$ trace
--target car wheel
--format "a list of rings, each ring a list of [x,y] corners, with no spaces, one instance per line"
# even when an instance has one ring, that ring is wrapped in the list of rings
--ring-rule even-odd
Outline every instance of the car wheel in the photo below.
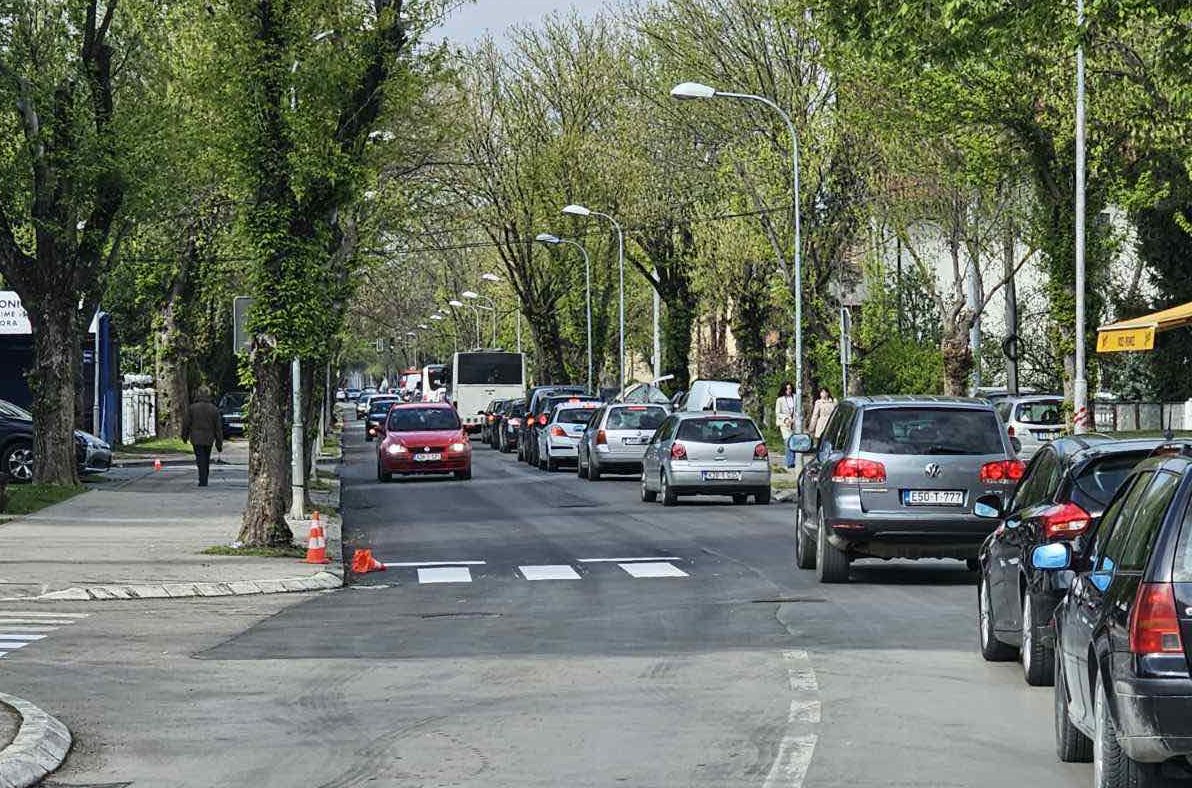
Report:
[[[576,473],[578,478],[583,479],[587,478],[585,465],[583,460],[582,455],[577,458],[577,462]]]
[[[1093,745],[1092,740],[1072,724],[1068,712],[1068,695],[1062,666],[1057,658],[1054,662],[1054,721],[1057,755],[1060,761],[1070,763],[1087,763],[1093,760]]]
[[[34,461],[32,445],[29,441],[19,440],[10,444],[4,451],[3,457],[0,461],[0,465],[14,483],[27,483],[33,481],[33,467]]]
[[[757,505],[769,505],[771,498],[771,490],[768,486],[764,488],[759,488],[754,495],[754,500]]]
[[[600,481],[602,476],[602,472],[598,464],[592,461],[590,454],[586,478],[591,481]]]
[[[816,556],[815,545],[808,538],[805,532],[803,512],[801,503],[797,503],[795,518],[795,535],[796,563],[798,568],[806,570],[816,569]]]
[[[661,497],[663,506],[675,506],[678,502],[678,498],[677,494],[669,483],[666,471],[661,471],[660,476],[659,493]]]
[[[1093,767],[1095,788],[1149,788],[1160,784],[1159,764],[1140,763],[1129,758],[1123,751],[1117,739],[1116,729],[1108,708],[1108,703],[1102,678],[1099,672],[1096,682],[1094,708]]]
[[[392,479],[392,475],[390,472],[384,471],[380,463],[378,463],[377,472],[377,480],[382,483],[389,483]]]
[[[748,494],[732,494],[732,500],[735,505],[745,505],[748,501]]]
[[[546,470],[549,472],[556,472],[559,470],[560,466],[559,460],[548,456],[546,460]]]
[[[1036,623],[1035,604],[1032,596],[1028,590],[1023,596],[1022,615],[1022,645],[1020,651],[1020,656],[1026,682],[1032,686],[1049,686],[1054,676],[1054,651],[1043,643],[1040,630]]]
[[[652,503],[657,500],[657,491],[649,490],[647,484],[647,478],[645,470],[643,468],[640,485],[641,499],[643,502]]]
[[[816,547],[817,557],[816,567],[817,577],[820,583],[846,583],[849,579],[849,559],[846,553],[830,544],[827,538],[827,528],[821,510],[818,514],[817,535],[817,543]]]
[[[995,662],[1001,662],[1013,660],[1017,654],[1015,648],[998,640],[995,633],[994,622],[989,584],[986,578],[982,577],[978,583],[978,610],[979,644],[981,655],[986,661]]]
[[[470,467],[463,470],[453,472],[453,475],[456,480],[467,480],[471,479],[471,471]]]

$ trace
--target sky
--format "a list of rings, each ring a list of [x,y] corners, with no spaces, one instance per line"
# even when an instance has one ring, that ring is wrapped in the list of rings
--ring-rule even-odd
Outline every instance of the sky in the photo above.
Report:
[[[445,37],[462,44],[467,44],[490,32],[499,40],[508,27],[515,24],[535,21],[551,11],[565,12],[572,7],[584,14],[594,13],[604,4],[604,0],[475,0],[460,6],[447,20],[444,25],[432,34],[432,38]]]

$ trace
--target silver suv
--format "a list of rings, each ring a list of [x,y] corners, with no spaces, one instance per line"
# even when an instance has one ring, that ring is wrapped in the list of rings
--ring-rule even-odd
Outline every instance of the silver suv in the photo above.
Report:
[[[735,503],[743,505],[752,494],[757,504],[768,504],[771,496],[771,473],[767,448],[755,423],[749,417],[739,413],[707,411],[703,412],[677,412],[668,416],[652,437],[644,452],[641,482],[642,501],[651,502],[660,498],[665,506],[675,506],[680,495],[730,495]]]
[[[979,547],[994,526],[972,512],[978,498],[992,494],[1004,501],[1024,472],[1024,464],[1016,458],[992,404],[984,400],[943,397],[882,396],[846,399],[836,408],[817,446],[811,448],[800,478],[795,520],[797,563],[801,569],[816,569],[820,582],[847,582],[850,561],[859,557],[896,558],[964,558],[974,570]],[[808,436],[792,436],[792,446],[810,447]]]
[[[669,405],[637,403],[614,403],[604,407],[594,415],[580,440],[578,448],[578,477],[596,481],[604,474],[627,473],[640,473],[644,453],[654,433],[670,412]]]

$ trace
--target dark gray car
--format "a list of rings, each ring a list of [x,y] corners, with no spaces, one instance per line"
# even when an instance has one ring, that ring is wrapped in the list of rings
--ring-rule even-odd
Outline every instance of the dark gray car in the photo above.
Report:
[[[797,562],[802,569],[816,568],[820,582],[847,582],[850,562],[856,558],[964,558],[974,569],[978,549],[994,526],[973,513],[974,505],[981,496],[994,495],[1004,502],[1023,472],[993,406],[988,401],[965,398],[888,396],[851,398],[839,403],[818,443],[809,452],[799,482],[795,529]]]

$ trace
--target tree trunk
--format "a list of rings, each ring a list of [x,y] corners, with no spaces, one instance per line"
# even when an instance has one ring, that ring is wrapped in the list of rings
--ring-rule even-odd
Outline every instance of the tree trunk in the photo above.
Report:
[[[38,297],[32,297],[24,302],[33,324],[35,367],[28,375],[32,399],[31,409],[36,427],[33,439],[34,465],[34,482],[74,486],[79,484],[74,435],[76,416],[75,368],[79,338],[75,323],[76,306],[69,292],[56,292]]]
[[[562,344],[559,340],[559,327],[556,312],[547,312],[529,316],[530,327],[538,350],[536,376],[537,384],[562,383],[569,381],[565,363]]]
[[[253,370],[254,382],[248,422],[249,452],[249,494],[238,541],[255,546],[277,546],[290,544],[294,538],[285,518],[290,496],[289,427],[287,404],[290,394],[289,378],[290,363],[278,359],[264,348],[254,348]]]
[[[956,326],[945,326],[945,333],[941,340],[941,349],[944,371],[944,394],[948,396],[966,396],[969,378],[973,369],[974,360],[968,337],[968,323]]]
[[[697,298],[691,290],[689,281],[685,279],[672,279],[666,282],[660,295],[665,305],[661,321],[662,345],[662,364],[663,374],[671,374],[675,376],[671,384],[677,390],[688,390],[691,378],[690,361],[693,327],[696,320]]]
[[[180,437],[182,422],[189,403],[189,371],[191,356],[186,329],[183,325],[182,314],[191,295],[191,273],[197,253],[197,228],[192,224],[187,230],[178,259],[178,269],[174,276],[162,313],[157,338],[157,351],[155,375],[156,386],[159,396],[157,411],[157,434],[161,437]]]
[[[764,337],[768,303],[766,264],[747,263],[743,265],[740,289],[734,303],[732,329],[737,348],[737,365],[739,373],[743,406],[746,412],[761,424],[765,409],[765,393],[762,388],[766,367],[766,351]]]

